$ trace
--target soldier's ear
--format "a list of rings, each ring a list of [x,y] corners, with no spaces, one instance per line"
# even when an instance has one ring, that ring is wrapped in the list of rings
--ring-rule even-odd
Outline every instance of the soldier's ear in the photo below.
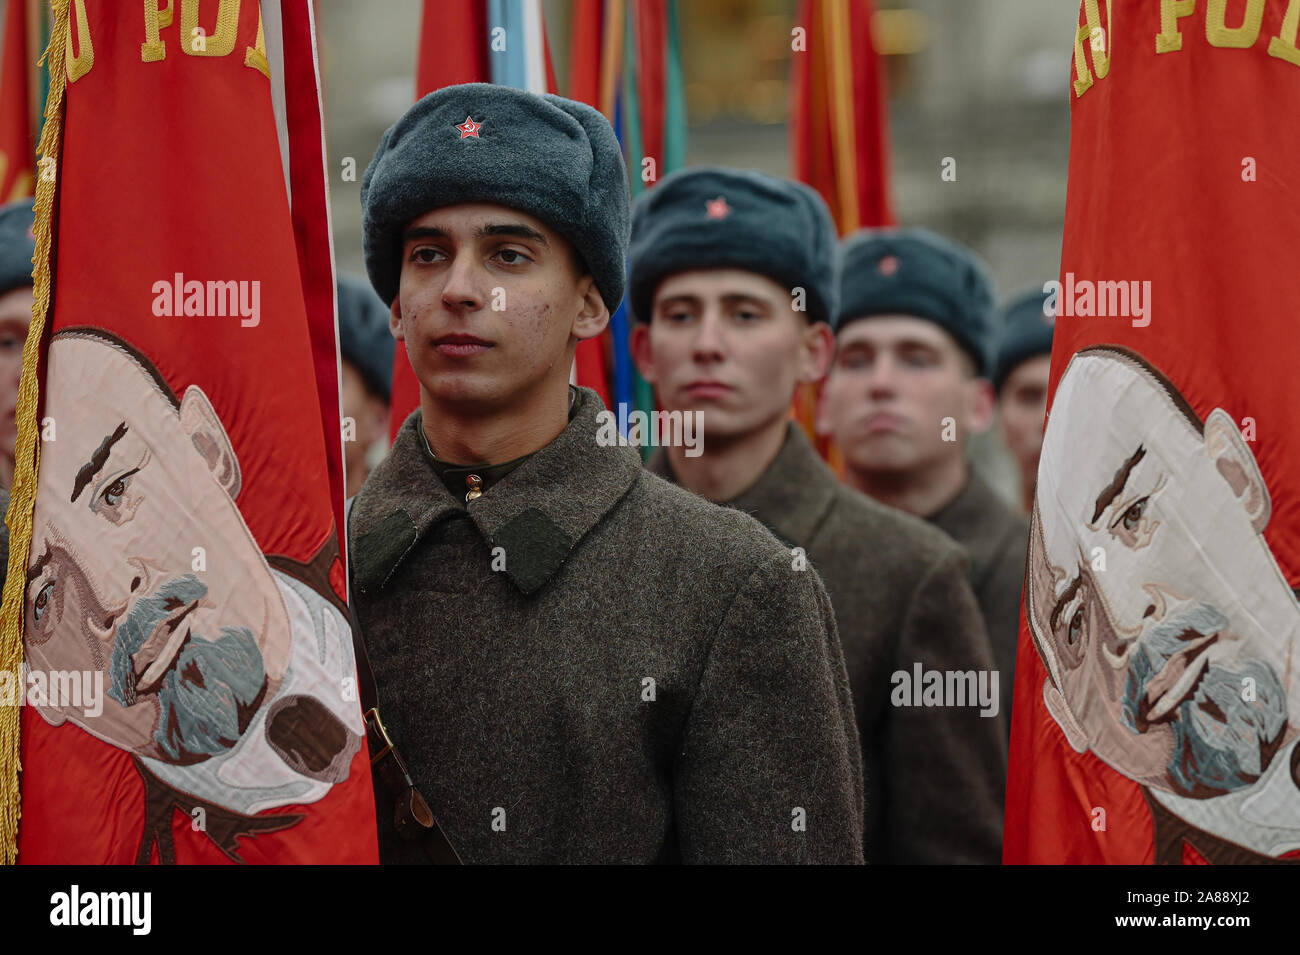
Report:
[[[823,384],[818,390],[814,415],[814,430],[818,436],[828,438],[832,437],[832,419],[829,411],[832,383],[831,369],[833,369],[835,353],[833,348],[828,364],[827,376]]]
[[[978,434],[984,432],[992,425],[996,403],[995,395],[991,382],[987,379],[976,377],[969,382],[972,390],[966,429],[973,434]]]
[[[1050,680],[1044,680],[1043,696],[1049,712],[1055,721],[1059,725],[1071,747],[1077,752],[1082,753],[1088,751],[1088,743],[1086,735],[1074,718],[1059,691]]]
[[[803,347],[804,366],[799,377],[800,383],[812,383],[821,381],[825,378],[829,370],[835,347],[835,338],[827,322],[818,322],[805,323]],[[803,322],[802,317],[798,319]]]
[[[241,485],[241,475],[238,462],[227,434],[208,398],[199,386],[192,385],[186,389],[180,404],[180,419],[182,427],[218,482],[233,500],[237,498]]]
[[[1219,472],[1245,510],[1256,532],[1262,534],[1271,516],[1271,498],[1254,457],[1231,416],[1223,408],[1215,408],[1204,422],[1204,440],[1206,449]]]
[[[587,340],[599,336],[609,324],[610,316],[601,294],[592,276],[584,275],[579,281],[578,290],[582,297],[580,307],[572,326],[572,335],[580,340]]]
[[[649,383],[655,383],[656,378],[652,350],[650,346],[650,328],[648,323],[638,320],[633,326],[630,333],[630,351],[639,374]]]
[[[397,341],[404,341],[404,336],[401,327],[400,295],[394,297],[393,301],[390,307],[390,332]]]

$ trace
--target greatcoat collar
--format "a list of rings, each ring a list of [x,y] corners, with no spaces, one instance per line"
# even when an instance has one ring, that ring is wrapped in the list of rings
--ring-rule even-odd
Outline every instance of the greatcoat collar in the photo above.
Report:
[[[805,546],[825,518],[832,505],[839,486],[834,473],[818,455],[800,427],[791,421],[781,448],[773,461],[750,487],[733,499],[722,503],[747,512],[761,521],[781,539],[791,546]],[[665,450],[659,447],[646,463],[646,469],[675,483],[681,483],[672,470]]]
[[[491,548],[503,547],[506,575],[525,594],[534,594],[551,579],[586,535],[615,507],[638,477],[641,469],[639,452],[630,446],[602,446],[597,440],[604,404],[593,390],[578,387],[575,407],[565,430],[472,502],[454,496],[437,476],[424,450],[422,415],[418,408],[405,420],[387,457],[374,469],[354,502],[350,518],[355,582],[360,593],[370,596],[381,590],[414,547],[440,521],[466,512]]]

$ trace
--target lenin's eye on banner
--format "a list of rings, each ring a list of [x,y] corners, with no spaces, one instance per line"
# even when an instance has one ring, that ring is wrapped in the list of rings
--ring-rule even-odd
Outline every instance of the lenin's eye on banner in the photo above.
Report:
[[[1049,675],[1041,690],[1047,709],[1076,752],[1089,751],[1146,790],[1148,799],[1191,827],[1262,855],[1276,856],[1300,847],[1300,790],[1297,786],[1296,737],[1300,719],[1300,672],[1292,660],[1300,628],[1300,607],[1262,535],[1271,513],[1270,496],[1251,451],[1230,415],[1217,408],[1203,422],[1169,379],[1136,353],[1124,348],[1092,347],[1075,354],[1061,377],[1046,428],[1032,526],[1025,607],[1035,646]]]
[[[87,716],[83,707],[51,699],[39,712],[53,725],[67,720],[141,759],[150,771],[176,788],[242,814],[317,799],[344,778],[363,737],[358,711],[339,694],[354,666],[346,620],[327,596],[268,564],[238,510],[241,470],[226,431],[201,387],[192,384],[178,399],[146,356],[110,332],[74,327],[54,334],[49,351],[45,409],[61,430],[42,453],[27,588],[26,653],[35,670],[104,674],[103,712]],[[203,544],[197,575],[194,540]]]

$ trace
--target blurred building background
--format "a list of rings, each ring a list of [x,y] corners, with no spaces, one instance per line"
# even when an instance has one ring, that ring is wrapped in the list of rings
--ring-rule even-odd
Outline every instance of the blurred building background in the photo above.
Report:
[[[875,42],[882,55],[889,98],[892,193],[898,223],[926,226],[970,245],[989,262],[1003,299],[1058,275],[1068,155],[1069,85],[1077,0],[876,0]],[[688,164],[714,163],[788,174],[790,166],[786,127],[794,0],[681,0],[682,50],[689,125]],[[362,274],[359,181],[382,132],[412,103],[421,0],[386,0],[382,3],[318,0],[318,28],[324,87],[336,249],[340,270]],[[561,91],[566,90],[570,0],[544,0],[548,34]],[[1015,476],[990,435],[972,449],[977,466],[1010,498],[1015,498]],[[940,175],[946,158],[955,159],[956,181],[945,182]],[[355,179],[347,182],[342,174],[347,159],[355,162]]]

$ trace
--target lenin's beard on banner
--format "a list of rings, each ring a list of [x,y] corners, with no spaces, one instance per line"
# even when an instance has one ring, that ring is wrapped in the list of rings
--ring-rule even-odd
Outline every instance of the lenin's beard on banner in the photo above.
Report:
[[[1137,734],[1149,728],[1152,700],[1162,699],[1167,687],[1177,687],[1177,676],[1192,681],[1176,705],[1177,710],[1170,722],[1175,736],[1169,771],[1177,789],[1184,793],[1227,791],[1249,785],[1262,773],[1261,753],[1270,757],[1287,719],[1285,691],[1269,663],[1248,659],[1237,664],[1207,662],[1199,675],[1194,674],[1200,647],[1209,647],[1229,626],[1228,619],[1208,603],[1182,609],[1156,626],[1131,650],[1123,707],[1123,723]],[[1254,685],[1250,700],[1244,697],[1243,688]]]
[[[1268,493],[1251,452],[1230,416],[1218,408],[1202,423],[1169,380],[1139,356],[1124,349],[1101,347],[1074,356],[1059,382],[1046,428],[1032,522],[1026,607],[1033,639],[1049,675],[1042,692],[1049,711],[1076,751],[1088,750],[1128,778],[1159,791],[1201,800],[1251,788],[1271,767],[1280,749],[1295,739],[1300,695],[1292,656],[1300,631],[1300,607],[1261,535],[1271,512]]]
[[[95,736],[134,754],[172,765],[198,764],[236,748],[257,712],[274,697],[284,678],[293,638],[285,602],[271,570],[234,502],[242,479],[230,442],[207,397],[194,385],[178,400],[146,358],[107,334],[81,329],[57,332],[50,343],[45,410],[51,431],[43,435],[27,592],[25,639],[29,665],[34,669],[104,673],[103,713],[87,713],[85,700],[49,700],[39,710],[50,723],[73,722]]]
[[[207,587],[190,575],[165,582],[155,593],[137,601],[119,628],[110,663],[108,695],[124,706],[134,706],[142,693],[156,692],[160,709],[159,726],[153,737],[162,760],[183,763],[218,754],[232,746],[243,733],[265,689],[265,673],[256,640],[247,628],[225,627],[215,640],[196,634],[187,626],[181,638],[175,608],[192,608],[207,594]],[[136,655],[162,627],[181,643],[173,656],[163,646],[159,665],[167,665],[160,675],[150,681],[147,668],[143,675],[137,670]]]

